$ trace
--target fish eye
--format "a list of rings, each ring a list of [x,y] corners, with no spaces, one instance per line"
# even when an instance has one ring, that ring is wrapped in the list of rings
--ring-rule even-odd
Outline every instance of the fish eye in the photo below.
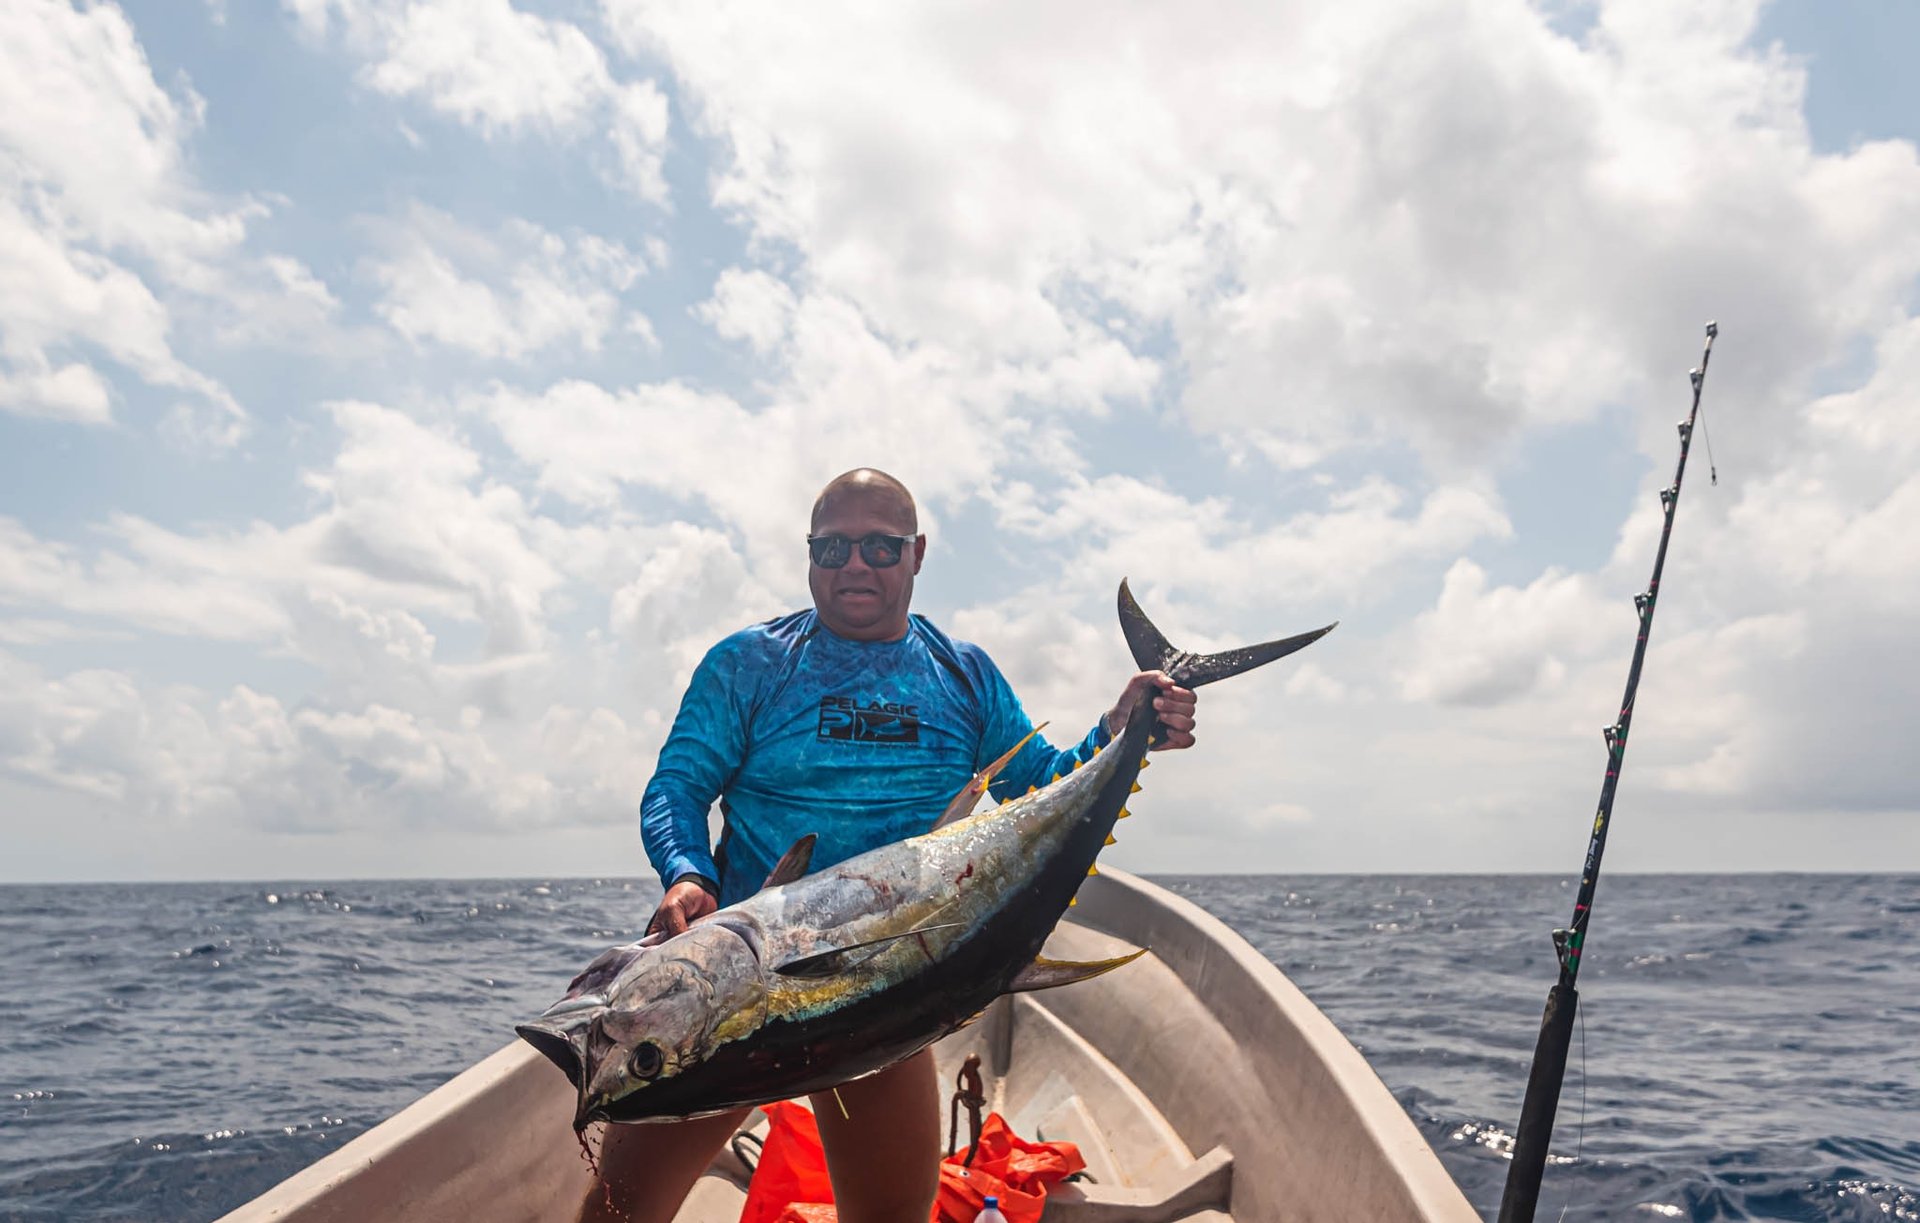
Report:
[[[651,1042],[642,1042],[633,1049],[629,1057],[629,1069],[635,1077],[646,1080],[651,1080],[659,1074],[664,1066],[664,1055],[660,1047]]]

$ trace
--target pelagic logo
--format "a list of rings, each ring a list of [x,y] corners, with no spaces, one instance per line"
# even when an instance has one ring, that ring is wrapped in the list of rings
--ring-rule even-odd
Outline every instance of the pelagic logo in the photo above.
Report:
[[[842,696],[826,696],[821,699],[818,732],[818,738],[825,740],[889,746],[918,744],[920,727],[916,705],[873,701],[862,704],[854,698]]]

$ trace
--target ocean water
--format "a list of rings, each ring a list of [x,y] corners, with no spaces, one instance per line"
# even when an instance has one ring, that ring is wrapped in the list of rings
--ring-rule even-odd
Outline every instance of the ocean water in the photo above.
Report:
[[[0,887],[0,1220],[212,1220],[360,1133],[510,1039],[510,1023],[540,1010],[592,952],[638,933],[659,893],[653,884],[610,879]],[[1920,876],[1612,876],[1602,883],[1581,983],[1581,1018],[1538,1218],[1545,1220],[1920,1220]],[[1183,877],[1159,880],[1220,916],[1287,972],[1361,1048],[1483,1215],[1494,1216],[1544,997],[1555,976],[1547,930],[1570,916],[1571,881],[1539,876]]]

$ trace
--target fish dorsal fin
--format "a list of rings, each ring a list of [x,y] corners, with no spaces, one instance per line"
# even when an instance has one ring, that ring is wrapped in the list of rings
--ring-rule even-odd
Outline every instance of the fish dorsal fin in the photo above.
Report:
[[[817,978],[830,976],[856,966],[896,941],[936,931],[961,928],[963,923],[951,922],[924,926],[903,932],[885,935],[795,958],[774,966],[774,971],[788,977]]]
[[[1007,993],[1028,992],[1052,988],[1090,979],[1132,962],[1147,952],[1143,949],[1121,957],[1089,962],[1057,961],[1038,957],[1018,974],[1006,989]]]
[[[932,827],[936,830],[967,817],[993,780],[1018,752],[1048,724],[1042,722],[1011,748],[976,774],[955,796]]]
[[[776,864],[764,882],[763,888],[768,888],[792,882],[804,876],[807,872],[817,838],[815,834],[808,834],[798,839]]]

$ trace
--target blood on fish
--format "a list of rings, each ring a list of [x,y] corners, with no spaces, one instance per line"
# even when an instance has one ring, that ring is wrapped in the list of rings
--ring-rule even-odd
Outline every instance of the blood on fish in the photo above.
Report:
[[[956,885],[958,885],[968,878],[972,876],[974,872],[974,865],[970,860],[962,873],[955,878]]]

